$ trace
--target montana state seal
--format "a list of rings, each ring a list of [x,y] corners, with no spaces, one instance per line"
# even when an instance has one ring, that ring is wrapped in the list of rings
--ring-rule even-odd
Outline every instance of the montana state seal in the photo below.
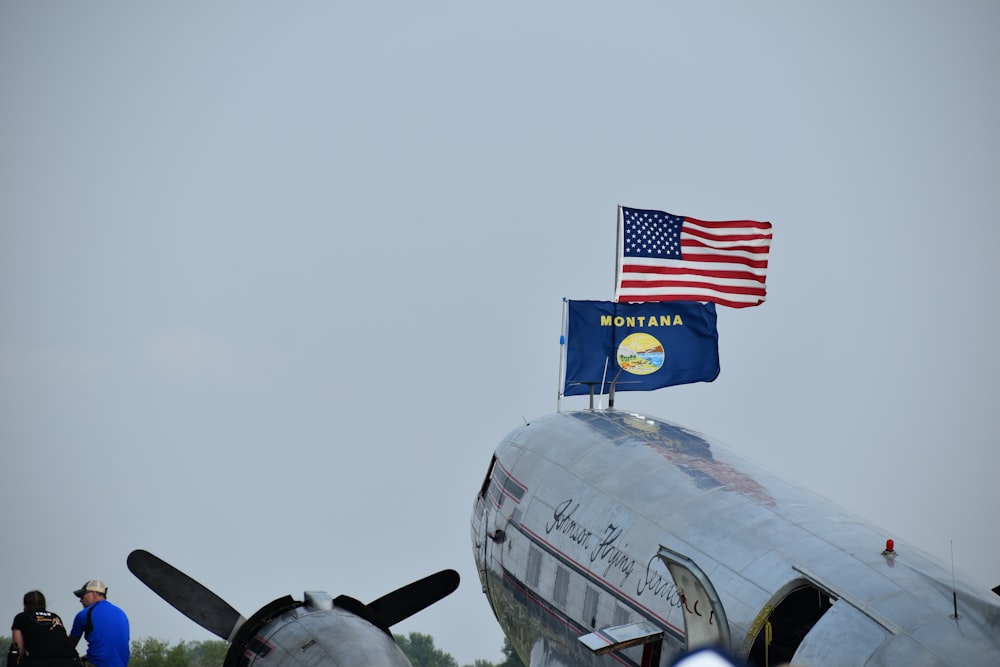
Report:
[[[648,375],[657,371],[662,367],[665,359],[664,347],[657,338],[646,333],[634,333],[627,336],[619,345],[617,351],[617,361],[620,367],[627,372],[638,375]]]

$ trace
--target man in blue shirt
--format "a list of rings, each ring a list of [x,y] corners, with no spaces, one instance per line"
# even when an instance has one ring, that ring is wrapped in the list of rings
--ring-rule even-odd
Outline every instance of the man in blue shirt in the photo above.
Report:
[[[74,592],[84,607],[75,617],[69,636],[70,643],[75,647],[83,635],[87,638],[88,646],[83,662],[94,667],[127,667],[130,657],[130,637],[129,624],[126,614],[118,607],[106,600],[107,586],[101,580],[91,580]]]

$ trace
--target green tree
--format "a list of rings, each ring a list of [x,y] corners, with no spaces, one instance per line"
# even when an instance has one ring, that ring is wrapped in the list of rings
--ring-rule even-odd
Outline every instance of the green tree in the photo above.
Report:
[[[186,646],[190,667],[221,667],[223,663],[228,650],[228,644],[222,640],[206,640],[204,641],[188,643]]]
[[[395,635],[394,638],[414,667],[458,667],[457,661],[449,654],[435,647],[433,638],[429,635],[413,632],[407,636]]]
[[[167,651],[166,664],[172,667],[190,667],[190,662],[187,649],[186,650],[185,642],[181,641],[176,645],[172,647]]]
[[[497,667],[526,667],[515,651],[507,638],[505,636],[502,651],[505,658],[504,662],[500,663]]]
[[[221,667],[228,649],[228,644],[220,640],[212,640],[196,642],[180,642],[172,646],[167,642],[153,638],[146,638],[141,640],[134,640],[131,644],[132,656],[128,667]]]
[[[525,667],[524,663],[519,658],[507,639],[505,637],[502,649],[505,660],[500,663],[493,663],[484,659],[478,659],[471,665],[466,665],[463,667]]]
[[[190,667],[185,654],[178,653],[175,647],[170,650],[168,642],[156,638],[148,637],[141,640],[132,640],[131,645],[131,652],[130,667]],[[175,663],[173,659],[180,659]]]

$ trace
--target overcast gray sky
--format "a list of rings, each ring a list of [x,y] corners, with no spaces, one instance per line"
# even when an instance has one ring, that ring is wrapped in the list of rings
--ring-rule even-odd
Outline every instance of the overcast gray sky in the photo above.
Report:
[[[718,310],[722,372],[714,383],[618,395],[617,407],[650,413],[689,426],[888,529],[886,535],[950,561],[988,586],[1000,585],[996,406],[1000,181],[1000,6],[995,2],[421,2],[0,2],[0,437],[3,453],[0,607],[12,618],[25,591],[40,587],[64,618],[79,609],[71,591],[90,578],[102,578],[132,619],[133,634],[175,641],[214,638],[157,598],[125,569],[127,553],[145,547],[189,573],[248,615],[273,598],[319,588],[368,600],[444,567],[461,572],[459,592],[393,629],[428,633],[461,663],[500,659],[502,635],[479,588],[469,536],[470,508],[495,444],[522,421],[556,410],[561,298],[612,298],[616,205],[653,208],[704,219],[753,218],[774,223],[767,302],[758,308]],[[564,400],[564,410],[587,407],[582,397]]]

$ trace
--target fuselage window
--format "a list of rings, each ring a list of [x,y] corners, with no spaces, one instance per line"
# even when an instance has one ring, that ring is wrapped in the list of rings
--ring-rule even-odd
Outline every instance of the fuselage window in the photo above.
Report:
[[[495,481],[489,486],[489,497],[496,507],[500,508],[503,507],[504,500],[504,496],[497,482]]]
[[[499,463],[495,455],[492,459],[479,494],[484,500],[488,498],[498,508],[503,507],[505,496],[509,496],[515,503],[519,503],[523,497],[526,489],[507,474]]]
[[[592,629],[596,627],[596,617],[599,601],[599,593],[592,586],[587,586],[585,592],[583,616],[584,622],[589,624]]]
[[[519,502],[523,497],[525,490],[522,486],[511,478],[507,474],[499,465],[493,468],[493,476],[495,481],[515,502]]]
[[[526,577],[526,583],[531,587],[537,590],[538,584],[540,577],[540,573],[542,557],[541,551],[536,546],[531,546],[529,550]]]
[[[554,589],[553,592],[553,598],[557,605],[565,609],[568,596],[569,584],[569,572],[562,566],[557,567]]]
[[[615,626],[628,624],[630,621],[630,613],[628,609],[616,604],[614,612],[613,625]]]

